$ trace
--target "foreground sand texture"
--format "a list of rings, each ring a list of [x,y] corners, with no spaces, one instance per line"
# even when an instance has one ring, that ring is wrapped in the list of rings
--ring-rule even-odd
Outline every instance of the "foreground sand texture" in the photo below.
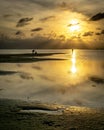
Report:
[[[102,109],[98,109],[79,107],[72,107],[68,106],[64,108],[63,106],[53,105],[54,106],[50,105],[50,106],[46,104],[40,105],[40,103],[36,103],[34,102],[30,103],[26,101],[17,100],[1,99],[0,100],[0,130],[104,130],[104,110]],[[24,110],[30,110],[30,109],[46,111],[46,112],[28,112]],[[57,113],[55,114],[51,114],[47,113],[47,109],[48,111],[52,111]],[[61,112],[58,114],[59,109]],[[37,104],[37,106],[35,105]]]

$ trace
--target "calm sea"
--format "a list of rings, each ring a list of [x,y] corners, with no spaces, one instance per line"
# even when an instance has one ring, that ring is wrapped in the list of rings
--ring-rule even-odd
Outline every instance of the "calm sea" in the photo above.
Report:
[[[35,50],[39,53],[64,53],[62,54],[57,54],[53,55],[44,57],[41,58],[45,58],[47,57],[47,60],[38,61],[39,62],[19,63],[0,63],[0,98],[21,99],[23,99],[27,100],[29,98],[32,102],[32,100],[51,103],[55,103],[74,106],[79,106],[100,107],[104,107],[104,50],[74,50],[73,53],[71,49],[67,50],[68,49],[58,50],[37,50],[39,49]],[[32,53],[32,50],[28,49],[30,50],[0,50],[0,54],[13,54],[28,53]],[[48,59],[52,58],[58,58],[63,60],[48,60]]]

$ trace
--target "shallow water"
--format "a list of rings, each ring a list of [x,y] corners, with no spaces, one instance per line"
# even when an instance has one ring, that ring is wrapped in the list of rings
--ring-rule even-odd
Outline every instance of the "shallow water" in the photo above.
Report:
[[[50,58],[54,58],[67,59],[65,60],[41,61],[37,62],[27,63],[0,63],[0,98],[4,98],[23,99],[32,101],[33,100],[50,103],[55,103],[74,106],[79,106],[100,107],[104,107],[104,51],[102,50],[94,51],[96,50],[75,50],[74,49],[73,54],[71,50],[38,50],[37,49],[38,53],[61,52],[66,54],[60,54],[49,56],[46,57]],[[2,50],[0,53],[27,53],[31,52],[31,50]]]

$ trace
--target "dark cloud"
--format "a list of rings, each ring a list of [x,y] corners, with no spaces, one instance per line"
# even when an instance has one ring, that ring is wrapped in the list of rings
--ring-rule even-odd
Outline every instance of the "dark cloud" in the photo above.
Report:
[[[44,28],[39,27],[34,29],[30,30],[33,32],[44,30],[42,29]]]
[[[92,36],[93,34],[93,32],[89,31],[90,32],[86,32],[82,35],[85,36]]]
[[[14,34],[18,37],[16,38],[24,38],[25,37],[25,33],[22,32],[22,31],[18,31]]]
[[[0,49],[5,49],[3,48],[8,49],[31,49],[35,48],[40,49],[66,49],[70,48],[83,49],[83,48],[86,49],[90,48],[91,49],[100,48],[98,49],[103,48],[104,48],[103,40],[102,42],[96,42],[95,41],[94,46],[87,46],[87,44],[83,42],[84,41],[80,39],[76,39],[78,40],[78,44],[74,44],[72,39],[65,39],[64,43],[63,41],[64,40],[59,37],[55,38],[55,39],[51,37],[41,36],[38,35],[38,36],[35,37],[34,35],[34,37],[30,39],[31,38],[25,39],[19,39],[21,38],[15,39],[10,39],[6,40],[0,39]]]
[[[99,32],[94,33],[97,35],[101,35],[101,33]]]
[[[103,19],[104,19],[104,13],[99,13],[95,15],[90,18],[91,21],[97,21]]]
[[[43,22],[54,19],[56,17],[54,16],[50,16],[42,18],[39,20]]]
[[[100,30],[102,31],[100,32],[95,33],[96,35],[100,35],[104,34],[104,30]]]
[[[33,18],[23,18],[19,20],[16,26],[17,27],[21,27],[26,25],[30,23],[29,22],[33,20]]]

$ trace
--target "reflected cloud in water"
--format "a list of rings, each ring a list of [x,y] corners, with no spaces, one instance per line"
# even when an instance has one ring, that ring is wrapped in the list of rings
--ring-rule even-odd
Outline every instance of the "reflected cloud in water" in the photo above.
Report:
[[[89,77],[89,79],[97,84],[104,84],[104,78],[101,78],[96,76],[93,76]]]
[[[55,79],[54,81],[51,77],[43,75],[39,75],[40,78],[44,80],[52,82],[55,81]]]
[[[61,58],[65,57],[64,58],[68,60],[58,60],[44,61],[28,63],[11,64],[11,63],[2,64],[1,67],[2,70],[7,70],[7,67],[9,72],[19,72],[14,75],[10,75],[4,76],[0,75],[1,86],[1,90],[3,87],[4,91],[0,91],[0,97],[15,98],[25,98],[30,97],[31,100],[39,100],[43,102],[54,102],[63,104],[67,105],[90,106],[104,106],[104,98],[103,94],[104,88],[104,68],[102,67],[104,64],[103,56],[100,56],[100,51],[98,56],[96,58],[95,51],[88,51],[74,50],[72,54],[72,51],[68,51],[67,55],[64,54],[59,57]],[[12,81],[10,82],[4,82],[8,79]],[[54,55],[54,58],[57,58],[57,55]],[[49,57],[49,58],[53,58],[53,55]]]
[[[41,70],[43,69],[41,67],[34,65],[32,65],[32,68],[38,70],[42,71]]]
[[[34,79],[31,75],[31,74],[24,72],[20,72],[19,74],[22,79],[29,80],[33,80]]]
[[[19,72],[14,71],[2,70],[0,70],[0,76],[12,75],[17,73]]]

